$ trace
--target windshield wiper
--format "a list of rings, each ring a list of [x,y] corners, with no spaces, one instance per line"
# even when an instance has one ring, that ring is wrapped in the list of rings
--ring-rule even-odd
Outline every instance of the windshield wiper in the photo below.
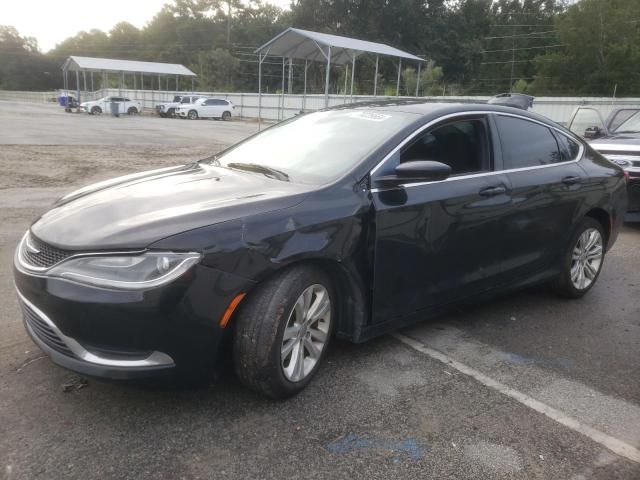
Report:
[[[227,164],[228,167],[238,169],[259,173],[261,173],[269,177],[272,177],[284,181],[289,181],[289,175],[282,171],[273,168],[258,164],[252,163],[231,162]]]
[[[638,130],[621,130],[619,131],[617,130],[613,132],[616,134],[635,134],[640,133],[640,131]]]

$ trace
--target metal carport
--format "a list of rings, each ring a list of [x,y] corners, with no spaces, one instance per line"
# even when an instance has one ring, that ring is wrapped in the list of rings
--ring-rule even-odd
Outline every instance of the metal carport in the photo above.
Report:
[[[376,54],[376,60],[374,87],[374,97],[377,93],[378,64],[380,55],[398,58],[398,71],[396,95],[399,95],[402,59],[418,62],[418,86],[421,65],[424,60],[414,55],[384,44],[335,35],[316,32],[290,27],[254,51],[259,55],[259,95],[258,116],[261,117],[262,101],[262,65],[267,56],[282,57],[283,63],[282,74],[283,96],[284,92],[285,63],[288,58],[290,65],[290,72],[292,59],[304,60],[304,95],[306,95],[308,62],[326,62],[325,87],[325,107],[329,102],[329,85],[331,64],[344,65],[351,63],[351,95],[353,95],[353,88],[355,65],[356,58],[365,53]]]
[[[68,71],[76,71],[76,88],[79,102],[80,100],[80,73],[82,72],[84,84],[84,91],[87,91],[87,81],[86,72],[90,73],[91,90],[94,91],[93,80],[93,73],[102,73],[102,88],[107,84],[109,71],[120,74],[121,89],[125,81],[125,74],[133,74],[134,90],[136,87],[137,77],[139,73],[141,88],[144,84],[144,75],[158,75],[158,88],[161,89],[161,76],[175,76],[176,84],[176,90],[178,90],[178,76],[191,76],[193,89],[193,80],[196,74],[181,64],[174,64],[151,62],[75,56],[69,56],[62,66],[64,89],[69,90]]]

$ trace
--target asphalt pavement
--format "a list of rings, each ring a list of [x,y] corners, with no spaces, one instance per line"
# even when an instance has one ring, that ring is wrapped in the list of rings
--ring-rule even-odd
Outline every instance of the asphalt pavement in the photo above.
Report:
[[[68,161],[60,161],[59,150],[67,145],[54,126],[61,114],[48,106],[24,115],[27,119],[16,124],[6,108],[0,108],[0,141],[25,147],[0,147],[0,164],[20,165],[14,160],[31,154],[50,176],[23,181],[17,169],[0,189],[0,402],[0,479],[215,479],[219,478],[392,479],[640,479],[640,226],[625,226],[614,248],[608,253],[599,281],[585,299],[564,301],[541,287],[454,311],[437,319],[360,345],[333,341],[327,360],[310,386],[298,396],[282,403],[266,400],[244,389],[231,374],[207,388],[191,390],[161,388],[86,379],[53,365],[30,340],[24,330],[12,283],[12,251],[31,221],[58,196],[87,182],[122,170],[119,166],[100,167],[101,154],[121,147],[119,119],[101,118],[98,130],[94,118],[73,117],[73,138]],[[133,117],[128,141],[135,152],[148,153],[144,164],[131,163],[130,170],[183,162],[194,154],[186,142],[192,124],[198,139],[213,150],[229,140],[228,124],[245,136],[252,132],[253,125]],[[181,133],[163,141],[174,146],[174,157],[159,155],[156,139],[176,127]],[[75,168],[73,177],[54,174],[77,165],[89,154],[99,174]]]

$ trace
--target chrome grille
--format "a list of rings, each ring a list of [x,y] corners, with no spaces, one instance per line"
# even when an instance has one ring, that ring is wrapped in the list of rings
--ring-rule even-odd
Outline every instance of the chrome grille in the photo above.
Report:
[[[30,307],[22,301],[19,302],[22,309],[24,319],[26,323],[37,338],[54,350],[62,354],[70,357],[74,357],[73,353],[64,342],[48,324]]]
[[[48,268],[64,260],[77,252],[55,248],[41,241],[29,233],[21,245],[21,255],[24,262],[28,265],[38,268]]]

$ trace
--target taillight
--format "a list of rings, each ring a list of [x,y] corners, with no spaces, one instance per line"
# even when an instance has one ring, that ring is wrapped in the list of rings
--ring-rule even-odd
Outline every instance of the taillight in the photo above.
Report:
[[[623,171],[624,175],[625,181],[628,182],[630,178],[630,173],[626,170]]]

